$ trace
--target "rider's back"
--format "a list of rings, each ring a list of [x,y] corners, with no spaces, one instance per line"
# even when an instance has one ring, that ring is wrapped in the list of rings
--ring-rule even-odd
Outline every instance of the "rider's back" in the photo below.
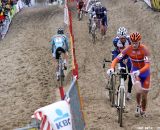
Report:
[[[62,34],[57,34],[53,36],[51,40],[51,44],[55,46],[56,48],[61,47],[67,50],[68,50],[68,39],[66,35]]]

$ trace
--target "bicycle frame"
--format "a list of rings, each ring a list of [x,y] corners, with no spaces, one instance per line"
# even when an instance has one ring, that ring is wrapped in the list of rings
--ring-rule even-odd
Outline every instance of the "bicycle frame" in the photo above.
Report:
[[[65,75],[64,74],[64,68],[63,63],[63,59],[61,54],[62,54],[61,50],[59,53],[60,55],[58,62],[58,68],[60,79],[60,84],[59,89],[61,97],[62,101],[63,100],[65,96],[64,93],[63,84]]]
[[[120,76],[120,86],[118,87],[117,96],[117,101],[116,105],[118,112],[118,123],[120,123],[120,127],[124,126],[123,125],[123,114],[125,107],[126,104],[125,99],[126,94],[125,93],[125,84],[124,75],[131,75],[131,73],[125,73],[121,70],[127,69],[123,67],[119,67],[118,70],[119,68],[119,73],[115,74]]]
[[[118,89],[118,96],[117,103],[117,107],[120,106],[120,91],[123,90],[125,92],[124,77],[123,79],[122,75],[120,75],[120,85]],[[123,108],[125,108],[125,94],[124,92],[123,103]]]
[[[91,29],[92,39],[93,43],[95,43],[96,37],[96,31],[97,27],[96,22],[94,18],[92,18],[91,25]]]
[[[59,63],[58,67],[59,65],[59,71],[58,69],[60,76],[60,86],[63,86],[64,74],[63,64],[63,60],[61,55],[60,53],[59,61],[58,65]]]
[[[82,20],[83,14],[83,10],[81,9],[78,13],[78,19],[79,21]]]

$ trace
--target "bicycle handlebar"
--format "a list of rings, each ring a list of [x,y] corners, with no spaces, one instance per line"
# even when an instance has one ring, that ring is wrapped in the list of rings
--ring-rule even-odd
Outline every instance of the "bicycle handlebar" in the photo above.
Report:
[[[113,61],[104,59],[103,62],[103,68],[105,68],[105,64],[106,62],[111,63]]]
[[[113,61],[104,59],[104,62],[110,62],[111,63]]]
[[[113,72],[115,73],[111,73],[111,75],[129,75],[133,76],[135,74],[131,73],[127,73],[119,72]]]

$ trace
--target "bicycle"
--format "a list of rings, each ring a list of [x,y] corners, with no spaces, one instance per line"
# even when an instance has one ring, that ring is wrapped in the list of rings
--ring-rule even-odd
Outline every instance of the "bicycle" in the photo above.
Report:
[[[116,77],[113,73],[109,78],[108,82],[105,88],[106,88],[107,92],[106,90],[106,94],[108,97],[108,90],[109,92],[109,100],[111,104],[110,103],[111,107],[114,107],[115,105],[115,91]],[[104,59],[103,62],[103,68],[105,68],[105,63],[107,62],[111,63],[111,61],[109,60]]]
[[[119,69],[119,72],[118,73],[114,73],[114,75],[119,75],[119,84],[117,94],[116,103],[115,105],[118,111],[118,122],[120,125],[121,128],[123,125],[123,114],[125,107],[125,98],[126,100],[125,95],[125,85],[124,81],[125,83],[124,76],[129,75],[131,75],[131,73],[124,73],[123,70],[127,68],[121,67],[117,68]]]
[[[93,44],[95,44],[96,38],[96,31],[97,27],[95,19],[93,18],[91,21],[91,32],[92,40]]]
[[[83,11],[81,9],[78,14],[78,19],[79,21],[82,20],[82,19],[83,15],[82,17]]]
[[[59,74],[58,81],[60,81],[60,86],[63,86],[64,76],[65,78],[64,72],[65,69],[64,66],[63,62],[64,64],[62,56],[62,51],[58,51],[59,56],[60,54],[58,61],[58,72]]]
[[[64,61],[62,55],[63,52],[62,51],[58,51],[59,56],[58,63],[58,69],[57,73],[58,71],[58,76],[57,81],[61,81],[58,83],[60,83],[59,88],[61,99],[64,100],[65,96],[63,87],[64,77],[65,77],[64,70],[68,69],[64,66]]]

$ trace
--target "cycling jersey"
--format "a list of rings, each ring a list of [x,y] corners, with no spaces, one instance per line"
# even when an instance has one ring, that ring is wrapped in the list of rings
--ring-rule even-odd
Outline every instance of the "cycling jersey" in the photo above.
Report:
[[[58,34],[54,36],[53,36],[51,40],[52,48],[52,52],[54,56],[55,54],[57,49],[60,48],[64,49],[64,51],[68,51],[69,47],[68,38],[64,35]]]
[[[107,13],[107,11],[105,7],[95,7],[94,9],[93,7],[93,12],[94,10],[98,19],[102,19],[105,15],[105,10]]]
[[[117,37],[113,39],[113,45],[115,46],[116,50],[118,50],[120,52],[127,46],[131,44],[129,37],[130,36],[126,36],[126,42],[124,43],[123,44],[118,36]]]
[[[126,47],[130,45],[131,43],[129,39],[129,36],[126,36],[126,40],[125,43],[122,43],[119,37],[118,36],[113,39],[113,44],[115,47],[115,48],[112,52],[112,57],[113,55],[112,60],[116,58],[121,51]],[[120,65],[121,67],[125,67],[125,69],[127,65],[129,72],[131,70],[131,66],[132,66],[130,58],[128,56],[124,56],[123,58],[119,60]],[[127,63],[125,66],[125,64],[122,62],[126,59],[127,59]]]
[[[148,58],[149,54],[149,52],[145,46],[141,44],[140,44],[138,49],[135,49],[131,46],[133,45],[130,45],[123,50],[113,61],[111,65],[111,68],[114,68],[117,62],[125,56],[126,56],[126,55],[130,57],[132,63],[132,67],[131,72],[134,71],[139,70],[140,72],[139,79],[141,83],[143,88],[147,90],[149,89],[150,81],[150,63]]]
[[[116,59],[116,60],[120,60],[121,59],[126,55],[128,55],[130,57],[133,67],[140,69],[140,73],[142,73],[149,69],[150,64],[148,58],[149,53],[145,46],[140,44],[139,48],[137,49],[135,49],[130,45],[123,50],[118,56]],[[115,62],[113,62],[112,67],[115,65]]]
[[[77,8],[81,10],[83,8],[84,4],[83,0],[82,2],[81,0],[79,3],[78,1]]]

